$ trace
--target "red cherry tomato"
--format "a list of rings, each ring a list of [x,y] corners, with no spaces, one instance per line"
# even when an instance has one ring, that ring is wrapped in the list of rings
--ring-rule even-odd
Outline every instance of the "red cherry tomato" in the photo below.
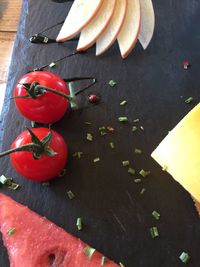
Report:
[[[18,109],[24,117],[32,121],[40,123],[53,123],[61,119],[69,107],[69,101],[65,98],[59,95],[57,95],[51,92],[46,91],[45,93],[39,96],[35,99],[31,98],[15,98],[15,102]],[[57,75],[47,71],[35,71],[26,74],[20,79],[14,89],[14,97],[21,97],[27,95],[27,93],[23,85],[27,83],[30,84],[37,81],[40,85],[48,87],[69,95],[69,90],[67,85],[65,81]]]
[[[53,156],[47,156],[43,154],[39,159],[34,159],[34,158],[31,152],[23,151],[10,154],[11,163],[18,173],[28,179],[35,181],[46,181],[54,178],[59,175],[64,168],[67,160],[68,155],[68,151],[67,146],[62,136],[55,131],[51,130],[52,134],[52,139],[49,145],[50,148],[54,150],[57,154]],[[19,135],[12,144],[11,149],[16,148],[32,142],[31,138],[30,133],[26,130]],[[31,128],[32,132],[41,140],[49,133],[49,128]]]

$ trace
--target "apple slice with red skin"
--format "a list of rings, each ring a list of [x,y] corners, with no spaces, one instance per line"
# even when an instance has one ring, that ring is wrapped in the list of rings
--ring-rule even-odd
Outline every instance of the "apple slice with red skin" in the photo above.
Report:
[[[96,56],[98,56],[105,52],[115,41],[123,25],[125,19],[127,8],[127,0],[117,0],[117,1],[114,13],[110,22],[105,31],[101,34],[96,43]]]
[[[137,41],[138,36],[140,29],[141,19],[141,15],[140,0],[128,0],[128,3],[126,17],[122,28],[117,38],[122,58],[126,58],[130,53],[134,47]]]
[[[70,10],[62,27],[57,37],[56,41],[59,42],[63,42],[72,38],[78,34],[81,30],[89,24],[96,15],[100,8],[103,2],[103,0],[75,0]]]
[[[153,5],[151,0],[140,0],[141,6],[141,26],[138,38],[143,48],[146,49],[150,42],[152,38],[154,32],[155,24],[155,17]]]
[[[87,255],[88,245],[83,242],[79,239],[73,236],[51,222],[47,219],[30,210],[29,208],[0,193],[0,231],[2,232],[4,244],[7,248],[10,262],[10,267],[63,267],[100,267],[102,266],[101,262],[103,255],[97,251],[92,250],[92,255]],[[105,259],[105,267],[120,267],[115,263],[107,258]]]
[[[115,8],[116,6],[116,2],[119,0],[103,0],[103,3],[100,9],[97,14],[89,24],[82,31],[79,40],[77,48],[77,51],[82,51],[86,50],[94,44],[99,37],[106,29],[114,13]]]

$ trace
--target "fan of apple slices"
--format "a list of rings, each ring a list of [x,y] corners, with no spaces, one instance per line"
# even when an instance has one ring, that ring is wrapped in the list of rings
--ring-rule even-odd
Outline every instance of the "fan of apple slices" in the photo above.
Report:
[[[144,49],[146,49],[152,38],[155,25],[155,18],[152,0],[79,0],[75,0],[58,35],[56,41],[59,42],[63,42],[69,40],[79,34],[80,36],[77,48],[77,51],[84,51],[96,43],[96,55],[99,56],[111,47],[113,43],[117,40],[122,58],[126,58],[134,48],[138,39]]]

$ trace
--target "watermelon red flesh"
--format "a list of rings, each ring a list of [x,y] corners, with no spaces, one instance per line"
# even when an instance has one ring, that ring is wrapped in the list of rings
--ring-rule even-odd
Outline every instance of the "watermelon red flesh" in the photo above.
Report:
[[[10,267],[78,267],[101,267],[101,259],[103,255],[96,250],[90,259],[83,253],[83,249],[88,245],[69,234],[45,218],[32,211],[27,207],[20,204],[5,195],[0,193],[0,229],[3,236],[3,240],[8,252],[10,263]],[[120,266],[106,258],[105,267],[113,267]],[[14,234],[8,235],[7,231],[12,228],[16,230]]]

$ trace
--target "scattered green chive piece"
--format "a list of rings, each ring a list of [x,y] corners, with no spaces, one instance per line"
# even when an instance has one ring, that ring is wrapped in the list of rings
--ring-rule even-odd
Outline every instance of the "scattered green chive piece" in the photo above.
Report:
[[[150,175],[151,172],[150,171],[146,171],[142,169],[139,173],[141,176],[145,178],[146,177],[149,175]]]
[[[34,128],[36,127],[36,122],[32,121],[31,122],[31,127]]]
[[[3,175],[1,175],[0,178],[0,183],[4,185],[5,184],[8,182],[8,178]]]
[[[7,187],[10,189],[15,190],[19,189],[20,185],[12,181],[10,185]]]
[[[122,165],[125,167],[130,165],[130,161],[128,160],[124,161],[122,161]]]
[[[133,180],[135,181],[133,182],[137,183],[141,183],[143,181],[139,178]]]
[[[119,117],[118,120],[120,122],[128,122],[128,118],[125,116],[123,117]]]
[[[106,261],[106,257],[104,256],[102,256],[101,261],[101,266],[103,266],[104,265]]]
[[[100,161],[100,158],[98,157],[92,160],[94,161],[92,162],[96,163]]]
[[[75,197],[74,193],[70,190],[68,191],[67,192],[68,198],[71,200],[75,198]]]
[[[87,133],[87,137],[86,137],[88,141],[91,141],[89,142],[93,141],[93,137],[91,133]]]
[[[110,146],[113,150],[115,147],[115,146],[113,142],[110,142]]]
[[[190,257],[188,253],[184,252],[182,252],[180,256],[179,257],[179,258],[182,262],[186,264],[187,263],[188,263],[191,257]]]
[[[85,122],[86,125],[92,125],[92,123],[90,122]]]
[[[121,267],[125,267],[120,261],[119,266]]]
[[[91,259],[95,251],[95,249],[88,246],[86,246],[83,250],[83,252],[87,258],[88,257],[90,259]]]
[[[76,225],[78,230],[81,231],[83,228],[82,218],[77,218]]]
[[[134,150],[135,154],[142,154],[142,150],[141,150],[137,148],[135,148],[135,152]]]
[[[132,127],[132,132],[136,132],[137,131],[137,127],[135,126]]]
[[[161,219],[160,218],[160,214],[156,211],[155,210],[152,212],[152,216],[157,220]]]
[[[136,123],[140,121],[138,118],[133,121],[135,123]]]
[[[50,186],[50,182],[42,182],[42,186],[46,187]]]
[[[107,135],[108,134],[104,131],[100,131],[100,135],[103,136]]]
[[[163,171],[167,171],[168,170],[168,166],[164,165],[162,169]]]
[[[72,157],[76,157],[80,159],[83,153],[84,152],[75,152],[72,156]]]
[[[66,175],[67,171],[68,170],[64,169],[60,172],[59,177],[64,177]]]
[[[52,68],[57,65],[55,64],[57,63],[53,62],[49,64],[49,67]]]
[[[100,127],[99,126],[99,131],[105,131],[106,129],[106,127],[104,126]]]
[[[141,196],[142,195],[145,193],[146,189],[147,188],[142,188],[140,192]]]
[[[116,81],[112,80],[111,79],[108,83],[110,87],[114,87],[117,83]]]
[[[155,238],[159,236],[158,228],[157,227],[154,227],[150,228],[150,233],[152,238]]]
[[[129,174],[134,175],[135,175],[135,169],[131,168],[129,168],[128,171]]]
[[[189,104],[190,103],[195,99],[193,97],[189,97],[189,98],[185,100],[185,103]]]
[[[7,232],[8,235],[11,236],[14,234],[15,234],[16,230],[15,228],[10,228]]]
[[[120,104],[120,106],[125,106],[127,103],[126,99],[125,101],[124,99]]]

